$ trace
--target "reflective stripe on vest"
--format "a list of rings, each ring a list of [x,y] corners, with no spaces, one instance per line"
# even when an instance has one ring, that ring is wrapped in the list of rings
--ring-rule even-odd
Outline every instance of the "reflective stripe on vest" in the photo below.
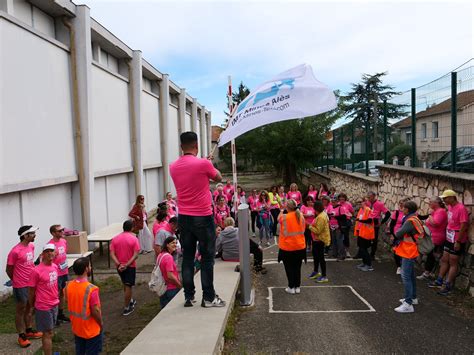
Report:
[[[294,232],[288,232],[287,219],[288,214],[284,214],[286,215],[283,215],[283,225],[284,231],[283,233],[285,237],[297,236],[303,234],[304,234],[305,230],[298,230]]]
[[[92,289],[92,288],[96,287],[92,284],[89,284],[86,289],[83,298],[83,303],[81,313],[78,313],[70,311],[69,312],[70,315],[75,317],[80,318],[84,320],[88,320],[90,318],[90,314],[88,317],[87,314],[87,309],[88,303],[87,301],[90,293]]]

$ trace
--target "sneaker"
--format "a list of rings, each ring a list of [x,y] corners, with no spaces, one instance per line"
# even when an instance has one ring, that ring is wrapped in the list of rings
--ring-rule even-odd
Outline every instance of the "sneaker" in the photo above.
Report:
[[[295,290],[296,289],[287,287],[286,289],[285,287],[285,291],[286,293],[294,295],[295,294]]]
[[[374,271],[374,268],[371,266],[366,265],[364,266],[359,268],[360,271],[364,271],[365,272],[370,271]]]
[[[396,271],[396,275],[401,275],[401,267],[397,267]]]
[[[316,279],[321,276],[321,273],[317,272],[314,272],[314,271],[307,277],[310,279]]]
[[[124,308],[123,312],[122,313],[123,316],[127,316],[134,312],[134,307],[129,307],[131,306]]]
[[[21,348],[25,348],[30,346],[31,344],[31,343],[28,339],[25,334],[20,334],[18,338],[18,343]]]
[[[266,247],[270,247],[271,245],[269,241],[267,241],[265,245]]]
[[[295,294],[300,294],[301,292],[301,291],[300,287],[296,287],[295,290]]]
[[[218,295],[216,295],[213,301],[202,300],[201,306],[205,308],[216,307],[224,307],[226,304],[226,302],[221,299]]]
[[[129,304],[129,307],[135,307],[137,303],[137,302],[136,300],[132,298]]]
[[[426,271],[424,272],[420,275],[416,277],[419,280],[429,280],[430,278],[430,273]]]
[[[356,266],[358,269],[359,269],[366,266],[364,265],[366,264],[362,263]]]
[[[419,303],[419,302],[418,298],[413,298],[412,301],[412,305],[418,305]],[[403,298],[399,300],[401,303],[405,302],[405,299]]]
[[[428,283],[428,287],[433,288],[439,288],[443,286],[443,284],[441,280],[440,282],[437,278],[437,280],[432,281]]]
[[[443,296],[447,296],[451,293],[452,289],[445,286],[445,287],[441,289],[441,290],[436,293]]]
[[[317,278],[316,281],[318,283],[325,283],[329,282],[328,278],[323,276],[321,276]]]
[[[43,333],[38,331],[34,329],[30,329],[32,330],[26,332],[25,334],[26,338],[31,339],[38,339],[42,338]]]
[[[62,314],[58,314],[57,319],[57,321],[70,322],[70,318],[65,315],[63,314],[65,313],[60,313]]]
[[[254,239],[256,236],[256,234],[254,232],[252,236]]]
[[[399,313],[412,313],[414,312],[414,308],[413,305],[410,305],[404,301],[403,301],[401,305],[393,310]]]
[[[344,257],[348,258],[352,258],[351,254],[350,254],[349,250],[346,250],[346,256]]]

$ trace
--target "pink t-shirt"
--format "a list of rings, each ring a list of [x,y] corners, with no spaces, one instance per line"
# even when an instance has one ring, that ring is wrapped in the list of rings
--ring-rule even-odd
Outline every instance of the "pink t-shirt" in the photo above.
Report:
[[[14,266],[13,271],[13,275],[12,284],[13,288],[23,288],[29,286],[29,282],[30,276],[32,272],[35,267],[34,262],[34,244],[30,243],[26,246],[20,243],[14,246],[8,255],[7,260],[7,265]]]
[[[464,236],[461,240],[458,240],[459,236],[459,232],[461,228],[461,223],[469,223],[469,216],[468,212],[466,208],[463,204],[458,202],[456,205],[452,206],[448,205],[448,214],[447,212],[448,220],[446,238],[449,242],[454,242],[459,241],[457,242],[463,243],[467,241],[467,232]]]
[[[318,193],[318,191],[314,190],[312,191],[308,191],[307,195],[312,197],[314,202],[315,201],[316,201]]]
[[[226,196],[227,200],[228,201],[232,201],[234,193],[234,187],[231,185],[225,185],[223,191]]]
[[[131,259],[135,252],[140,251],[140,248],[138,239],[133,233],[129,232],[124,232],[115,236],[112,240],[110,246],[110,250],[115,253],[118,260],[121,264],[125,264]],[[130,267],[136,267],[136,263],[134,260]]]
[[[389,210],[385,207],[384,203],[379,200],[375,200],[372,204],[372,202],[368,202],[368,206],[372,209],[371,215],[370,213],[369,218],[373,218],[379,220],[380,222],[381,215],[386,213]]]
[[[67,254],[67,242],[64,238],[60,238],[59,241],[55,241],[53,237],[48,243],[54,244],[56,248],[55,253],[56,255],[54,259],[53,258],[53,263],[57,265],[58,267],[58,276],[68,275]]]
[[[169,277],[168,276],[168,272],[171,271],[174,276],[178,279],[179,279],[179,277],[177,269],[176,264],[173,257],[168,253],[165,252],[160,254],[157,259],[157,263],[159,262],[161,272],[167,286],[167,290],[170,290],[178,288],[176,285],[171,282]]]
[[[326,213],[328,214],[329,218],[330,229],[331,228],[333,230],[337,229],[339,226],[337,219],[335,218],[336,214],[336,210],[337,210],[339,206],[335,208],[332,204],[329,204],[326,208]]]
[[[221,192],[218,191],[220,190],[216,190],[213,192],[213,196],[214,202],[218,203],[217,202],[219,196],[225,197],[224,198],[224,199],[227,204],[229,200],[228,199],[226,195],[223,191]]]
[[[304,205],[300,208],[301,212],[305,217],[306,226],[308,226],[312,224],[315,218],[315,211],[313,207],[309,207]]]
[[[216,178],[218,172],[209,160],[198,158],[192,155],[183,155],[170,165],[170,174],[173,180],[177,192],[178,208],[180,214],[192,216],[207,216],[212,215],[212,204],[211,195],[209,189],[209,180]]]
[[[351,203],[347,201],[345,201],[339,204],[344,207],[347,212],[350,213],[350,216],[354,215],[354,211],[353,207]]]
[[[96,305],[99,305],[100,307],[99,288],[97,287],[91,292],[89,301],[90,309],[92,312],[92,307]],[[83,283],[81,282],[87,282],[89,281],[85,278],[77,278],[71,282]]]
[[[216,224],[217,224],[223,228],[225,218],[229,217],[230,215],[230,210],[227,204],[223,206],[216,206],[215,209],[215,218]]]
[[[36,288],[35,295],[35,302],[34,306],[36,309],[45,311],[49,310],[59,304],[59,294],[57,282],[58,282],[58,268],[56,264],[47,265],[41,262],[39,265],[35,267],[31,275],[29,282],[30,287]]]
[[[301,193],[298,191],[289,191],[287,194],[287,198],[295,200],[297,204],[300,204],[301,202]]]
[[[390,219],[395,220],[396,218],[396,222],[394,228],[394,233],[395,233],[400,229],[402,225],[402,221],[404,216],[403,211],[399,210],[393,211],[395,212],[393,212]],[[398,217],[397,215],[397,211],[398,211]]]
[[[435,225],[428,219],[426,221],[426,225],[431,233],[432,240],[435,245],[441,245],[445,242],[446,236],[446,230],[448,222],[448,214],[444,208],[438,208],[432,211],[431,216]]]
[[[157,234],[161,229],[164,229],[171,232],[171,228],[168,222],[168,221],[164,220],[166,221],[158,222],[156,219],[155,221],[152,228],[153,236],[157,237],[156,236]]]
[[[251,195],[251,196],[248,197],[247,201],[249,205],[251,211],[257,211],[257,202],[258,198],[256,195],[255,197]]]

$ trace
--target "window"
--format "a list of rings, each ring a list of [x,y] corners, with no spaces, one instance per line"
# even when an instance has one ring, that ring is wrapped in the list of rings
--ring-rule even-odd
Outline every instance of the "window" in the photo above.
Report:
[[[438,122],[432,122],[432,138],[435,139],[439,138],[439,133],[438,128],[439,130],[439,126]]]
[[[28,2],[24,0],[17,0],[13,2],[13,13],[15,17],[24,22],[30,26],[43,33],[51,37],[55,38],[55,27],[54,18]]]
[[[421,126],[421,139],[426,140],[427,138],[427,125],[426,123],[422,123]]]
[[[406,143],[407,145],[411,145],[412,143],[412,133],[410,132],[406,132]]]

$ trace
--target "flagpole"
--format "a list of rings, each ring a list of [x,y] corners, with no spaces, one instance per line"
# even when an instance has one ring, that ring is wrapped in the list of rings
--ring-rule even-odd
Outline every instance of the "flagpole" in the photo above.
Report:
[[[233,203],[234,215],[237,220],[238,193],[237,190],[237,178],[236,155],[236,150],[235,139],[231,139],[231,146],[232,168],[233,181],[234,191],[234,201]],[[228,76],[228,100],[229,118],[227,123],[227,127],[228,126],[232,117],[233,109],[234,109],[233,105],[232,92],[232,85],[231,76]]]

